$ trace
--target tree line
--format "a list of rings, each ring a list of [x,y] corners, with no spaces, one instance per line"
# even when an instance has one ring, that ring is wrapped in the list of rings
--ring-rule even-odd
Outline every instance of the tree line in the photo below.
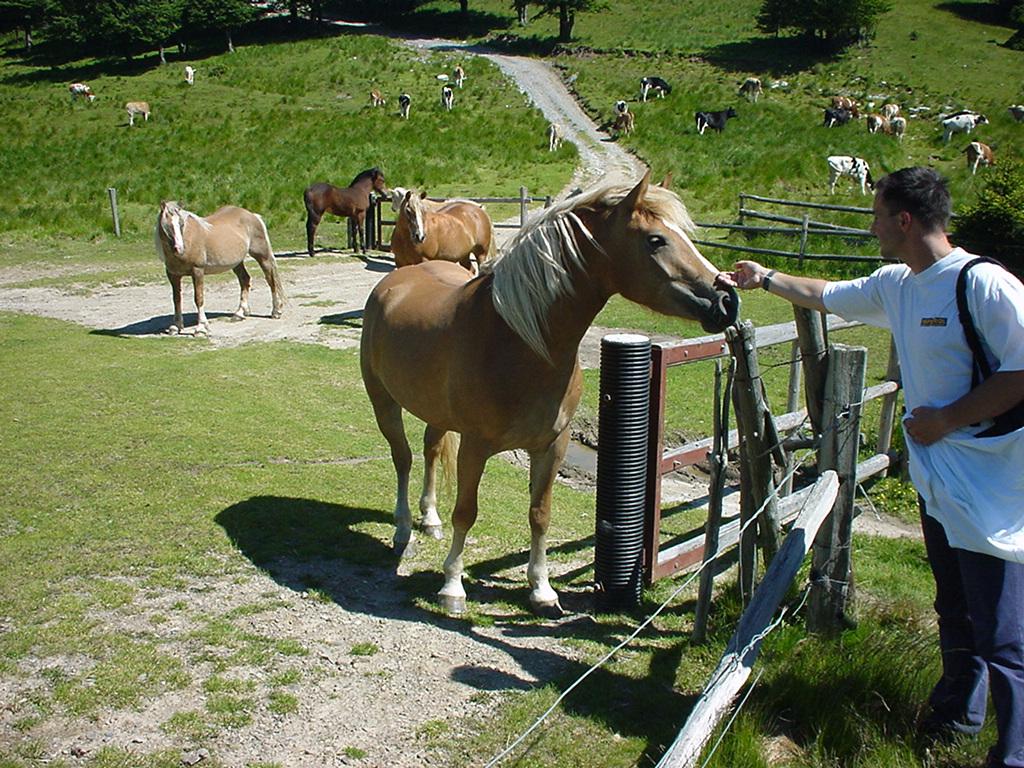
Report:
[[[0,0],[0,31],[19,30],[27,48],[32,48],[34,31],[43,30],[49,39],[90,50],[128,57],[156,49],[164,60],[164,48],[169,45],[187,46],[192,39],[220,35],[229,50],[233,50],[233,32],[267,14],[287,14],[293,21],[302,17],[321,22],[325,5],[333,5],[344,14],[352,13],[386,22],[414,13],[422,0],[351,0],[345,3],[329,0]],[[778,36],[798,36],[837,49],[872,38],[881,17],[892,7],[892,0],[762,0],[756,20],[759,30]],[[510,0],[520,24],[526,26],[531,19],[549,15],[558,19],[558,42],[571,42],[577,14],[598,13],[607,8],[610,0]],[[999,16],[1018,29],[1018,38],[1024,36],[1024,0],[991,0]],[[470,0],[455,0],[462,15],[468,17]]]

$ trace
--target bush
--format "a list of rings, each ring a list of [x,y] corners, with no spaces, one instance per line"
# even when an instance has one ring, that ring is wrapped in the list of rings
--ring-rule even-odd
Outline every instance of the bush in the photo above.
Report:
[[[956,242],[971,251],[998,259],[1018,275],[1024,274],[1024,165],[1017,163],[1006,163],[998,168],[994,168],[976,203],[966,208],[954,223],[953,237]]]

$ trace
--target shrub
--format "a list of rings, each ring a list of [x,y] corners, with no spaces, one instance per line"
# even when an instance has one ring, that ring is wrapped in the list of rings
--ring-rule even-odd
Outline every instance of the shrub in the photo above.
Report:
[[[971,251],[998,259],[1019,275],[1024,273],[1024,165],[1017,163],[1007,163],[997,168],[993,168],[986,185],[979,195],[976,203],[967,207],[955,221],[953,236],[956,242]]]

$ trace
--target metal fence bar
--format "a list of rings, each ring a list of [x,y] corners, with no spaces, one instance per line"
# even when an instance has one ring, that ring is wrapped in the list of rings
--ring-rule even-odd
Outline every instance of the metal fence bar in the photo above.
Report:
[[[745,193],[739,194],[740,202],[740,206],[742,209],[744,200],[751,200],[790,206],[826,210],[832,210],[846,212],[869,214],[873,214],[873,209],[869,208],[828,204],[815,203],[803,201],[795,201],[761,196]]]

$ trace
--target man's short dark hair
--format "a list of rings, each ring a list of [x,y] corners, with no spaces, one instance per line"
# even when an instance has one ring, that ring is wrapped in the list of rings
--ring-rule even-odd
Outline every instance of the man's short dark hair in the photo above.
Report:
[[[930,168],[917,166],[905,168],[894,172],[880,179],[876,186],[876,193],[891,213],[907,211],[928,231],[940,230],[945,231],[952,212],[951,198],[946,181],[940,174]]]

